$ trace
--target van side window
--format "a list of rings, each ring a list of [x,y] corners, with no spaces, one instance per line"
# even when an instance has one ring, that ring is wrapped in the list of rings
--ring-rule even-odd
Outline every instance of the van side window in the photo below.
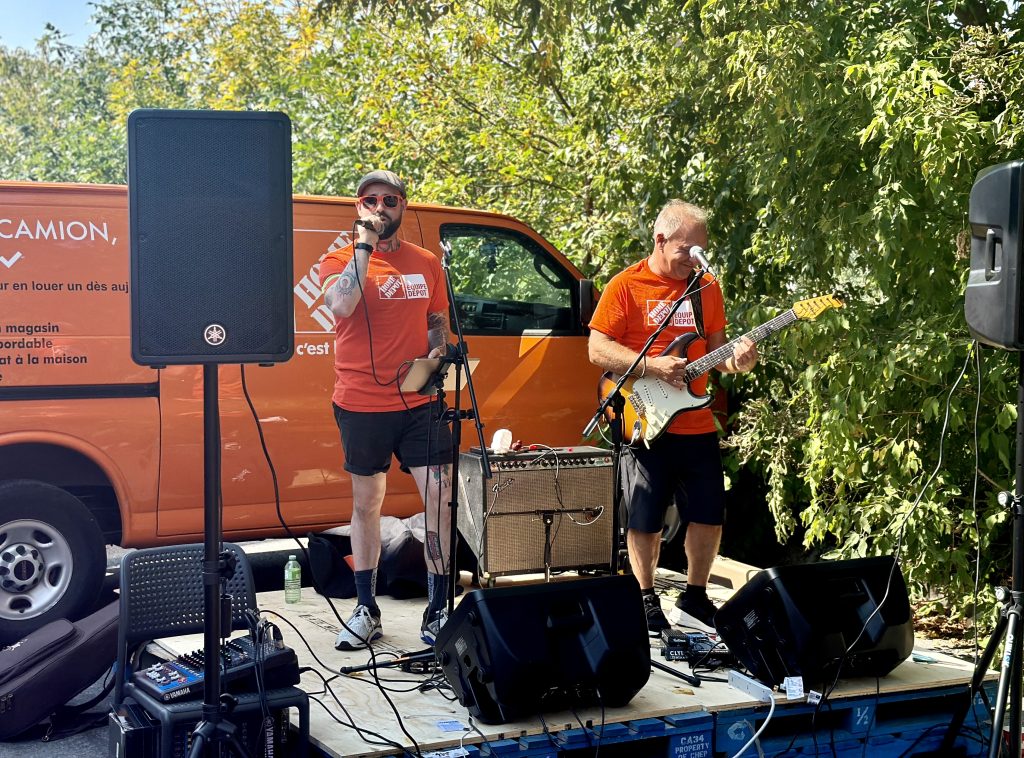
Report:
[[[448,224],[441,227],[441,238],[450,244],[452,252],[450,271],[455,295],[453,307],[458,307],[461,324],[465,333],[519,335],[528,330],[574,333],[573,304],[574,278],[533,239],[513,230],[485,226]]]

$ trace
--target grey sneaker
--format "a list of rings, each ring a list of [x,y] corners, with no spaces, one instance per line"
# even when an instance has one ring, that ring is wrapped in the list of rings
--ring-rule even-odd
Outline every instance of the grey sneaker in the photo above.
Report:
[[[431,611],[429,607],[424,610],[420,637],[423,642],[429,645],[434,645],[439,632],[446,622],[448,617],[447,610],[443,608]]]
[[[353,650],[365,648],[372,642],[383,636],[382,624],[379,616],[374,616],[369,608],[363,605],[358,605],[342,630],[339,633],[334,647],[339,650]]]

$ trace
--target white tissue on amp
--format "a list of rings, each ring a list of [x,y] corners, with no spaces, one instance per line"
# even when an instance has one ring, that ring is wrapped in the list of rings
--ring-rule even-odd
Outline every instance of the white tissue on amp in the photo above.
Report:
[[[512,443],[512,435],[510,430],[502,428],[495,431],[490,444],[490,448],[494,453],[503,454],[510,451]]]

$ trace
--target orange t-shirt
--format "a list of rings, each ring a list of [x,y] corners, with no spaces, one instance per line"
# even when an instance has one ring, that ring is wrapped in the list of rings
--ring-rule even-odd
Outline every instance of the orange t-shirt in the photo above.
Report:
[[[401,379],[394,381],[399,372],[403,380],[409,368],[402,363],[428,355],[427,314],[448,312],[448,299],[445,281],[438,259],[433,253],[403,240],[396,251],[388,253],[373,252],[369,259],[369,269],[363,284],[363,298],[349,318],[335,318],[335,365],[336,381],[332,399],[341,408],[359,412],[400,410],[429,402],[430,396],[400,392]],[[319,275],[324,291],[331,286],[352,259],[354,247],[350,244],[342,249],[325,254],[320,260]],[[366,328],[368,310],[370,329]],[[372,363],[370,349],[372,332]]]
[[[686,281],[663,278],[652,272],[646,259],[616,274],[604,289],[589,327],[602,333],[634,351],[639,351],[659,325],[675,301],[686,289]],[[706,275],[702,278],[700,294],[705,334],[710,334],[726,328],[723,296],[717,281]],[[650,349],[649,355],[658,356],[679,335],[696,332],[694,314],[688,298],[673,315],[672,322],[659,336]],[[713,415],[709,407],[682,412],[666,430],[672,434],[695,434],[717,431]],[[706,340],[699,338],[692,342],[688,352],[692,359],[700,358],[708,352]],[[691,383],[690,390],[695,395],[706,393],[707,377],[706,373]]]

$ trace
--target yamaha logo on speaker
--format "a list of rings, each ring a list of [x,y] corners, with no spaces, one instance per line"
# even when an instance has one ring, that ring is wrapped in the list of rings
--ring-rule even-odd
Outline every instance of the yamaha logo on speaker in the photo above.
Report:
[[[222,345],[226,340],[226,331],[222,325],[218,324],[209,324],[204,330],[203,338],[206,343],[214,347]]]

